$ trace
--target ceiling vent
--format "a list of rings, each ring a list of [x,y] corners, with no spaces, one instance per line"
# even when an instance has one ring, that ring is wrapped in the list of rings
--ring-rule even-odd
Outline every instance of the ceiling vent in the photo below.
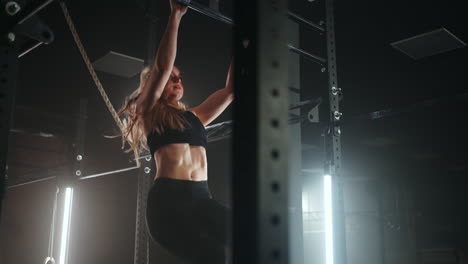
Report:
[[[144,64],[144,60],[140,59],[126,55],[111,51],[109,53],[94,62],[93,65],[96,70],[104,72],[123,77],[130,78],[134,76],[139,73],[142,69]]]
[[[422,59],[422,58],[442,53],[466,46],[466,44],[445,28],[441,28],[431,32],[425,33],[402,40],[391,43],[394,48],[402,52],[415,60]]]

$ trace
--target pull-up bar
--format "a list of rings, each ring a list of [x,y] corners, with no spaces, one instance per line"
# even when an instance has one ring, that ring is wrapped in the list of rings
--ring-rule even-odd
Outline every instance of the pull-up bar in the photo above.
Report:
[[[225,23],[231,25],[235,25],[232,19],[216,11],[198,3],[194,1],[188,0],[175,0],[180,4],[186,6],[195,11],[210,17],[214,19]],[[305,24],[322,33],[326,30],[321,26],[314,23],[288,10],[287,16],[291,19]]]
[[[234,23],[232,19],[223,15],[220,13],[214,10],[204,6],[196,2],[189,0],[177,0],[175,1],[184,6],[188,6],[191,9],[197,12],[205,15],[214,19],[222,22],[229,25],[234,25]]]
[[[214,10],[204,6],[194,1],[188,0],[176,0],[176,2],[189,8],[197,12],[212,18],[216,20],[232,26],[234,25],[234,21],[230,18]],[[326,59],[319,56],[314,55],[301,49],[296,47],[289,43],[287,46],[289,50],[295,53],[303,56],[322,66],[326,65]],[[288,10],[288,18],[305,24],[320,32],[321,33],[326,32],[324,28]]]

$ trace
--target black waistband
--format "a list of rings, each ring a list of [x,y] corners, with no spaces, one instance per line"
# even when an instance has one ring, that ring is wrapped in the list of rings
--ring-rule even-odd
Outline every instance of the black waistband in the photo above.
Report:
[[[153,181],[153,185],[150,192],[155,192],[160,194],[164,196],[168,195],[172,196],[176,196],[188,198],[204,198],[212,198],[207,181],[196,181],[176,179],[164,177],[159,177]]]
[[[154,183],[159,182],[168,182],[184,184],[191,185],[202,185],[207,184],[207,180],[201,181],[194,181],[182,179],[177,179],[165,177],[158,177],[153,181]]]

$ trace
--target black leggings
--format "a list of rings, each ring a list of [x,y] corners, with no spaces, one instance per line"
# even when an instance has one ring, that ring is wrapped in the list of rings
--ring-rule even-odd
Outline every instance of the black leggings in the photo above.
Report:
[[[146,216],[147,227],[152,240],[156,242],[173,254],[192,264],[224,264],[226,259],[225,250],[225,246],[229,247],[228,226],[230,219],[230,210],[213,199],[207,181],[192,181],[158,177],[153,183],[148,195]]]

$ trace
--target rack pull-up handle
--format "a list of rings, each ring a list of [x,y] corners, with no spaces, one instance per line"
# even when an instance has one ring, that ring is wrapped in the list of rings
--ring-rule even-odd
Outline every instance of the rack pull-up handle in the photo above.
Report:
[[[182,5],[186,6],[190,5],[191,1],[192,0],[176,0],[177,3]]]
[[[175,2],[181,5],[186,6],[195,11],[202,14],[229,25],[234,25],[234,23],[232,19],[228,17],[225,16],[219,12],[196,2],[197,1],[185,0],[175,0]]]

